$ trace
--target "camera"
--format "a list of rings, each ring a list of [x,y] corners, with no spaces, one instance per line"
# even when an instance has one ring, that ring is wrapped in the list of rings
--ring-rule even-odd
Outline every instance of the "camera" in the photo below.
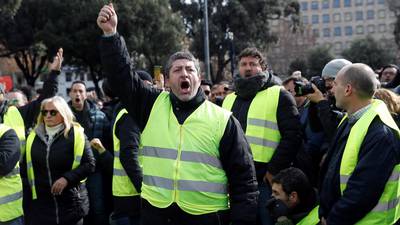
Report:
[[[322,93],[326,93],[325,80],[322,78],[318,76],[315,76],[311,78],[309,83],[305,84],[301,81],[294,81],[294,85],[295,85],[294,89],[296,94],[296,96],[303,96],[312,93],[314,93],[314,88],[313,90],[312,84],[314,84]]]

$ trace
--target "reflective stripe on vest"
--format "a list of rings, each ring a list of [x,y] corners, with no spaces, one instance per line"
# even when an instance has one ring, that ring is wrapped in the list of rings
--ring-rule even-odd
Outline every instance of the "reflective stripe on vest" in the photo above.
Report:
[[[316,206],[315,208],[311,210],[309,214],[296,224],[297,225],[315,225],[319,224],[320,220],[319,219],[319,206]]]
[[[268,163],[271,159],[280,141],[281,136],[277,122],[277,111],[281,86],[273,86],[257,93],[250,105],[247,116],[247,120],[246,137],[250,145],[254,161],[259,162]],[[222,107],[228,110],[231,110],[237,97],[235,93],[230,93],[224,100]]]
[[[17,162],[14,169],[6,175],[0,178],[0,222],[6,222],[14,219],[19,217],[23,215],[22,204],[22,183],[19,172],[19,163]],[[4,133],[11,129],[11,128],[5,125],[0,124],[0,139]]]
[[[72,169],[76,169],[80,164],[84,150],[85,144],[85,137],[84,130],[79,124],[75,124],[73,125],[74,133],[74,160],[72,165]],[[36,133],[34,129],[33,129],[29,135],[27,139],[26,152],[27,174],[29,183],[31,188],[32,196],[33,200],[37,199],[37,196],[35,182],[34,170],[32,162],[31,150],[33,142],[36,136]],[[86,181],[85,180],[85,179],[81,181],[82,182]]]
[[[340,172],[340,188],[342,196],[346,188],[348,181],[357,165],[360,147],[371,123],[376,116],[379,116],[382,122],[396,131],[399,136],[400,136],[399,128],[398,128],[386,106],[381,100],[374,100],[370,108],[355,124],[351,129],[345,148],[341,161]],[[400,164],[397,164],[394,168],[390,177],[387,181],[383,192],[376,206],[363,218],[356,224],[394,224],[400,217],[400,203],[399,205],[400,193],[399,179],[400,169]]]
[[[160,208],[165,208],[175,202],[183,211],[193,215],[199,215],[228,209],[227,178],[221,164],[219,153],[219,144],[223,135],[231,113],[206,100],[185,120],[183,124],[179,124],[174,114],[168,93],[162,92],[158,97],[153,106],[147,123],[141,135],[141,153],[143,164],[143,183],[141,196],[154,206]]]
[[[121,163],[120,158],[120,141],[117,137],[115,131],[117,122],[118,122],[123,115],[128,113],[126,109],[121,109],[123,110],[120,110],[115,120],[113,127],[113,135],[114,155],[113,168],[112,191],[114,196],[135,196],[139,195],[138,191],[136,189],[128,176]]]
[[[14,106],[10,106],[4,116],[4,124],[12,128],[16,133],[20,141],[21,149],[21,158],[23,157],[25,150],[25,141],[26,141],[24,121],[18,109]]]

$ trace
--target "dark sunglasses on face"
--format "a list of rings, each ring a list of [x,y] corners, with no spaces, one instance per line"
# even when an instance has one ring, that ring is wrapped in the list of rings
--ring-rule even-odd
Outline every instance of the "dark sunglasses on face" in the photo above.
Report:
[[[206,90],[204,91],[205,95],[209,96],[208,95],[210,94],[210,91]]]
[[[57,110],[41,110],[42,115],[45,116],[49,113],[50,113],[50,116],[56,116],[58,112]]]

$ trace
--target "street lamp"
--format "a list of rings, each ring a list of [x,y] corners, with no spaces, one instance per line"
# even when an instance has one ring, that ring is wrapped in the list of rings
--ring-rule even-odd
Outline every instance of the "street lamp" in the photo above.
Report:
[[[204,9],[203,8],[204,33],[204,55],[205,59],[204,60],[205,64],[205,68],[206,72],[205,77],[206,80],[211,80],[210,68],[209,45],[209,38],[208,19],[208,7],[207,0],[204,0],[204,5],[203,3]]]

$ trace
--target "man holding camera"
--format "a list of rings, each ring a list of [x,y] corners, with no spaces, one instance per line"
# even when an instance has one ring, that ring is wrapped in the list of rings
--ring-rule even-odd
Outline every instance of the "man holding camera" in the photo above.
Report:
[[[279,172],[272,180],[272,199],[267,202],[267,209],[276,221],[275,225],[304,224],[317,224],[319,220],[317,202],[318,204],[317,192],[313,188],[305,174],[299,168],[290,167]]]
[[[257,217],[257,224],[273,224],[272,219],[266,214],[265,205],[271,194],[271,189],[270,184],[273,175],[278,173],[281,170],[289,167],[296,157],[298,148],[301,144],[301,128],[298,113],[295,102],[291,94],[281,87],[277,85],[272,75],[267,72],[267,67],[264,56],[255,48],[245,48],[239,55],[239,74],[234,77],[235,93],[228,94],[223,103],[223,108],[230,110],[239,121],[245,133],[252,152],[257,176],[258,186],[260,193]]]
[[[317,85],[312,85],[314,92],[306,96],[312,103],[316,103],[313,107],[315,106],[319,120],[320,121],[315,121],[321,124],[327,138],[331,140],[335,132],[336,128],[339,123],[341,118],[343,117],[343,113],[335,106],[335,98],[332,89],[334,80],[338,72],[345,66],[351,64],[351,62],[345,59],[334,59],[327,63],[323,69],[321,75],[323,80],[325,84],[325,94],[320,91],[317,87]],[[311,120],[316,119],[310,117]]]

